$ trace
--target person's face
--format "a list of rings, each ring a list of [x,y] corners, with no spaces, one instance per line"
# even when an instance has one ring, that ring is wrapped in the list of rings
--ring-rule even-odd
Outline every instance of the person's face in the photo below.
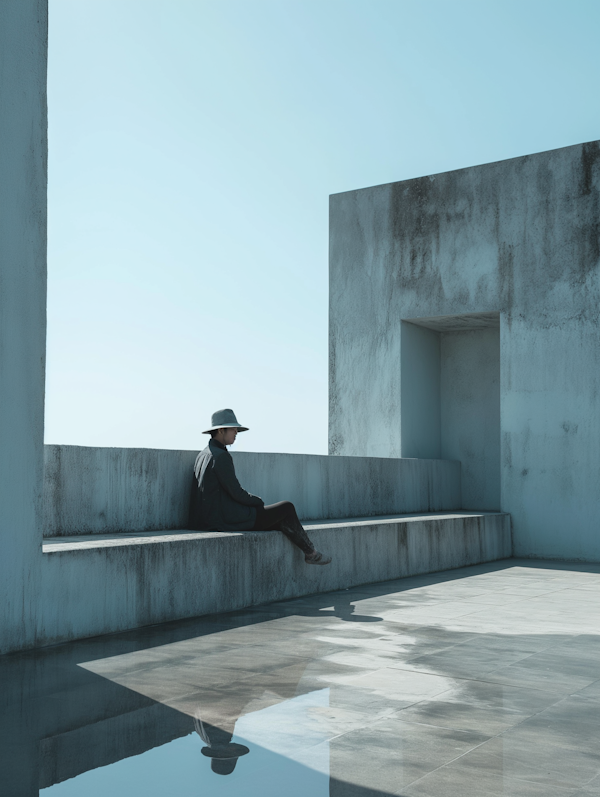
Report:
[[[238,432],[238,428],[226,428],[222,430],[222,441],[223,445],[227,446],[231,445],[235,442]]]

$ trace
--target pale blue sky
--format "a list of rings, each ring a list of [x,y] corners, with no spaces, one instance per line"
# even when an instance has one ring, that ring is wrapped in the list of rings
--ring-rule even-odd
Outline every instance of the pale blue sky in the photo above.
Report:
[[[327,453],[328,194],[489,162],[600,138],[600,4],[595,0],[478,0],[50,0],[49,69],[49,266],[46,442],[104,446],[199,448],[213,410],[230,406],[251,430],[237,439],[240,450]]]

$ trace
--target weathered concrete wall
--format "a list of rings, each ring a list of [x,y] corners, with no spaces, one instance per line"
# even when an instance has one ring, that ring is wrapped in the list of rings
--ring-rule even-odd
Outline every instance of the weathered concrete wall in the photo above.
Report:
[[[597,402],[600,392],[600,334],[594,318],[600,308],[594,273],[585,277],[590,286],[590,301],[597,303],[595,308],[587,308],[580,319],[572,317],[557,325],[538,319],[532,329],[520,319],[513,317],[505,335],[502,329],[501,417],[502,433],[502,505],[515,513],[515,554],[533,556],[539,550],[545,557],[600,561],[600,409]],[[518,353],[519,368],[511,359]]]
[[[41,534],[46,293],[46,133],[47,127],[46,96],[47,10],[45,0],[4,0],[0,5],[0,652],[31,643],[34,636],[41,554]]]
[[[45,536],[51,536],[187,528],[188,522],[190,490],[193,483],[193,465],[197,452],[141,449],[95,448],[51,445],[45,447]],[[291,499],[302,518],[332,518],[457,509],[460,505],[460,463],[436,460],[369,458],[233,452],[237,475],[243,486],[269,503]]]
[[[74,446],[46,445],[45,450],[45,473],[44,496],[45,513],[44,536],[186,528],[188,523],[190,494],[196,452],[169,450],[102,448]]]
[[[401,449],[403,457],[430,458],[441,459],[441,392],[440,388],[441,368],[440,334],[432,330],[409,323],[402,323],[401,336]]]
[[[301,553],[280,532],[206,533],[182,533],[163,543],[159,538],[136,545],[98,540],[91,549],[83,541],[75,551],[72,542],[54,540],[45,547],[42,588],[48,599],[44,603],[38,638],[39,645],[210,613],[227,611],[280,599],[321,592],[420,573],[431,572],[508,557],[511,553],[510,518],[504,515],[481,515],[419,518],[310,526],[309,533],[317,547],[334,555],[331,565],[322,568],[306,566]]]
[[[437,330],[413,323],[401,322],[401,439],[402,455],[408,457],[432,457],[461,462],[461,506],[466,509],[498,510],[500,506],[500,362],[499,327],[463,328],[472,321],[463,317],[460,325],[462,329],[446,330],[447,321],[436,324]]]
[[[267,504],[285,499],[290,500],[297,506],[301,519],[343,518],[398,513],[423,512],[456,509],[461,503],[460,480],[460,462],[420,459],[395,459],[368,457],[335,457],[311,455],[276,454],[253,454],[240,452],[233,454],[237,473],[240,480],[248,489],[264,498]]]
[[[500,359],[499,328],[441,333],[441,456],[445,459],[459,460],[462,464],[462,507],[466,509],[498,510],[501,506],[500,489]]]
[[[401,318],[405,320],[488,313],[501,313],[500,354],[501,483],[502,509],[512,514],[516,555],[600,560],[598,473],[600,469],[600,142],[593,142],[507,161],[331,196],[330,210],[330,454],[361,455],[368,440],[369,455],[397,457],[401,449]]]

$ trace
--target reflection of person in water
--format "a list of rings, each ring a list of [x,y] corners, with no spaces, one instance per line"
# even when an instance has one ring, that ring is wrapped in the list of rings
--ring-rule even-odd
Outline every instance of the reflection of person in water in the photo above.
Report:
[[[239,718],[294,697],[298,694],[299,685],[307,664],[306,660],[300,658],[298,662],[285,668],[285,681],[274,686],[272,673],[268,672],[256,673],[252,683],[239,683],[215,692],[207,692],[202,695],[200,707],[197,703],[193,715],[195,729],[205,745],[200,752],[211,760],[211,768],[213,772],[223,775],[231,774],[235,769],[238,759],[251,751],[245,745],[232,742],[236,724]]]
[[[195,716],[194,723],[196,731],[206,745],[201,751],[206,756],[211,758],[211,770],[217,774],[228,775],[234,771],[238,758],[248,753],[250,749],[244,745],[231,742],[233,734],[233,726],[231,731],[202,722],[199,716]],[[236,724],[234,719],[232,726]]]
[[[328,565],[332,558],[316,550],[299,519],[293,504],[286,500],[266,507],[262,499],[243,490],[236,476],[233,460],[226,447],[235,443],[237,433],[249,430],[239,424],[234,413],[230,408],[214,412],[210,428],[203,433],[212,435],[208,445],[197,457],[194,470],[198,488],[193,499],[190,526],[195,529],[213,531],[280,531],[304,553],[305,563],[313,565]]]
[[[205,745],[200,752],[211,760],[211,770],[217,774],[226,775],[233,773],[239,758],[250,752],[247,746],[232,741],[238,719],[243,716],[293,698],[315,688],[302,689],[301,683],[309,658],[300,658],[296,664],[285,666],[285,676],[280,679],[271,672],[259,672],[254,674],[251,683],[235,683],[217,690],[209,690],[202,694],[200,708],[194,700],[192,715],[195,729]],[[299,608],[299,616],[316,617],[333,616],[345,621],[361,623],[381,622],[383,618],[377,616],[354,614],[355,607],[344,593],[337,593],[334,597],[333,608],[326,608],[318,605],[305,609]],[[318,657],[321,642],[314,639],[314,657]],[[329,596],[323,596],[323,604],[327,605]]]

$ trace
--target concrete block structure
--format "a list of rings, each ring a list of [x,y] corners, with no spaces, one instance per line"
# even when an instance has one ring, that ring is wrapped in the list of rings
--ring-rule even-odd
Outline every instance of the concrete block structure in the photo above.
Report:
[[[9,0],[0,4],[0,254],[0,652],[34,644],[41,562],[44,402],[46,313],[46,214],[47,156],[46,74],[47,56],[47,9],[45,0]]]
[[[236,469],[242,483],[271,503],[284,496],[295,503],[317,547],[332,552],[335,560],[326,568],[307,568],[303,556],[279,532],[195,532],[187,530],[195,451],[45,446],[44,524],[39,593],[44,596],[37,610],[35,644],[40,645],[254,605],[270,601],[505,558],[511,554],[510,517],[500,513],[460,511],[460,464],[454,461],[281,454],[233,453]]]
[[[462,509],[503,510],[512,516],[514,555],[599,562],[600,558],[600,141],[504,161],[335,195],[330,199],[330,455],[453,459],[462,462]]]
[[[333,196],[331,201],[330,456],[238,453],[234,455],[240,481],[267,501],[293,500],[317,545],[334,555],[328,568],[309,568],[281,534],[262,532],[193,532],[186,529],[195,452],[43,446],[46,274],[46,100],[47,0],[8,0],[0,4],[0,475],[0,653],[367,583],[510,557],[513,548],[520,555],[600,560],[598,513],[600,357],[598,319],[600,145],[593,143],[496,164]]]

